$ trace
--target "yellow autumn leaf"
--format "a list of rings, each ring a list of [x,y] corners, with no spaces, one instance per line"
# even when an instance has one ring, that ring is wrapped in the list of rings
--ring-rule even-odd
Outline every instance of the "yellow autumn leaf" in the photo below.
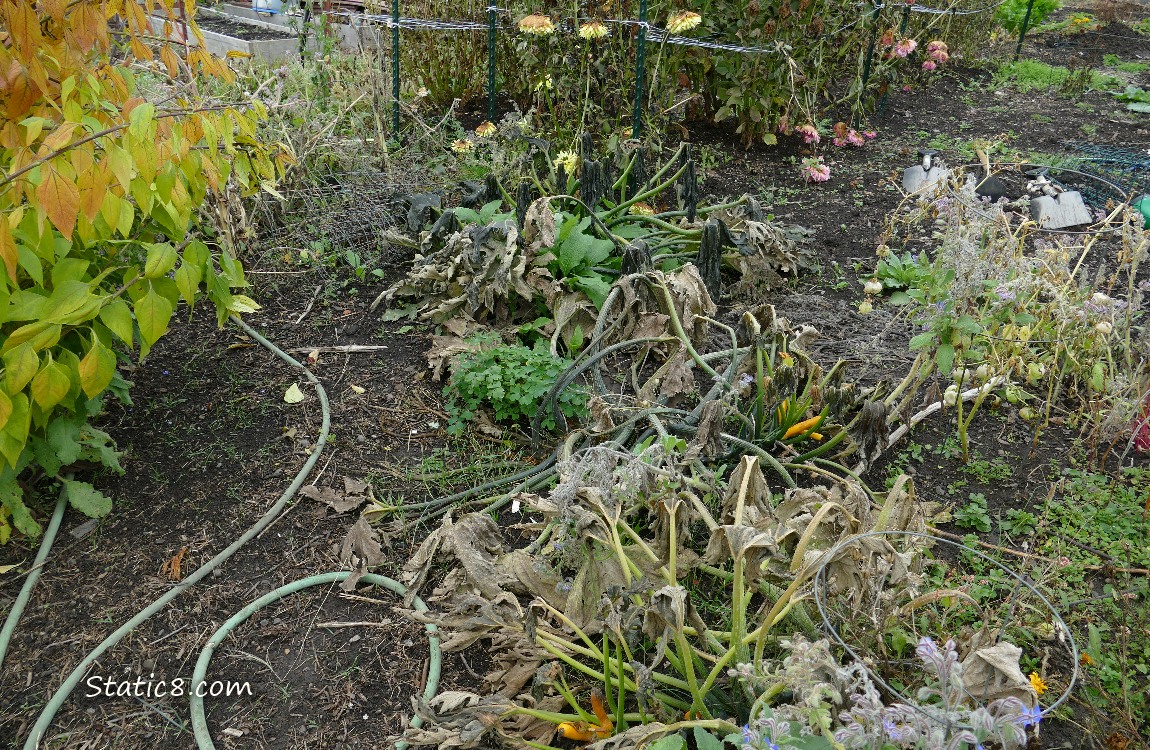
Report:
[[[302,402],[305,398],[305,396],[297,384],[292,384],[285,393],[284,400],[286,403],[293,404]]]
[[[49,357],[43,368],[33,379],[31,383],[30,391],[34,400],[45,412],[49,411],[67,395],[72,384],[66,368],[55,362]]]
[[[63,149],[71,142],[73,133],[80,124],[72,122],[65,122],[56,127],[43,141],[42,147],[50,151],[58,151]]]
[[[172,78],[176,78],[179,74],[179,65],[178,58],[169,45],[164,45],[160,51],[160,57],[167,70],[167,74]]]
[[[228,308],[230,311],[239,314],[254,313],[262,309],[260,305],[250,298],[244,295],[233,295],[231,302]]]
[[[78,372],[82,389],[89,398],[94,398],[105,390],[110,384],[115,374],[116,364],[115,354],[101,343],[98,337],[93,337],[93,344],[90,350],[79,363]]]
[[[39,6],[47,16],[58,23],[63,21],[67,4],[65,0],[40,0]]]
[[[80,195],[76,184],[59,173],[50,161],[41,166],[42,180],[35,192],[42,208],[52,223],[69,241],[80,209]]]
[[[8,275],[9,279],[15,282],[17,272],[18,256],[18,252],[10,231],[9,226],[7,221],[0,219],[0,258]]]
[[[3,390],[0,390],[0,430],[2,430],[7,423],[11,416],[14,408],[11,400]]]
[[[84,173],[77,180],[80,193],[80,210],[89,222],[94,221],[102,207],[108,187],[108,160],[104,159],[98,168]]]

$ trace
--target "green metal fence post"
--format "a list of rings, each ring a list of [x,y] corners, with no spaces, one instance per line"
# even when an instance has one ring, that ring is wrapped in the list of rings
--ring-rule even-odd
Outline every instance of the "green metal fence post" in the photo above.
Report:
[[[1021,28],[1018,41],[1013,59],[1017,61],[1020,55],[1024,39],[1027,32],[1035,0],[1029,0]]]
[[[391,26],[392,30],[392,82],[393,104],[392,121],[393,137],[398,140],[400,123],[400,60],[399,45],[400,41],[399,24],[400,13],[399,6],[399,0],[392,0]]]
[[[644,92],[645,66],[645,48],[647,32],[647,15],[648,11],[647,0],[640,0],[639,23],[639,30],[636,69],[636,83],[632,138],[640,138],[642,128],[642,107]]]
[[[904,37],[908,26],[911,9],[911,5],[905,5],[903,9],[899,32],[900,37]],[[881,117],[885,114],[885,109],[888,98],[890,77],[888,73],[886,84],[886,89],[883,93],[878,108],[878,116]]]
[[[493,5],[487,8],[488,14],[488,121],[495,122],[495,93],[496,71],[496,16],[497,8]]]
[[[311,0],[307,0],[304,9],[301,23],[299,29],[299,54],[302,62],[306,59],[306,48],[309,31],[309,27],[312,19],[312,4]]]
[[[862,75],[862,79],[860,91],[860,99],[869,81],[875,45],[876,45],[878,28],[877,20],[883,6],[876,1],[874,9],[871,14],[872,30],[868,44]]]
[[[876,45],[878,28],[877,21],[883,5],[877,0],[873,0],[874,8],[870,16],[872,27],[865,58],[855,111],[852,117],[852,126],[858,124],[858,109],[861,105],[870,76],[874,51]]]

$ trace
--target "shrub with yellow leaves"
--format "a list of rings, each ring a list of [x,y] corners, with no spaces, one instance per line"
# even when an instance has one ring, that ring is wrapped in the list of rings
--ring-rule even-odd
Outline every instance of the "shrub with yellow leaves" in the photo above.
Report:
[[[45,478],[62,480],[71,506],[93,517],[108,513],[112,502],[89,484],[60,477],[75,461],[94,461],[119,469],[109,436],[87,424],[109,387],[124,395],[128,384],[118,377],[116,349],[129,353],[138,345],[141,359],[165,332],[178,302],[208,296],[223,323],[229,314],[255,311],[259,305],[232,290],[247,286],[241,264],[227,248],[211,247],[194,231],[194,218],[204,201],[227,190],[243,195],[273,185],[289,160],[289,154],[265,147],[257,137],[256,124],[265,113],[259,104],[203,106],[193,79],[231,79],[227,62],[208,53],[194,20],[187,25],[197,47],[155,40],[152,12],[163,11],[170,29],[176,19],[173,1],[138,3],[132,0],[0,0],[0,23],[6,38],[0,49],[0,79],[5,95],[0,114],[0,251],[0,347],[5,371],[0,383],[0,544],[14,531],[37,537],[41,527],[23,501],[24,473],[38,468]],[[137,88],[134,69],[149,68],[166,79],[169,96],[162,104],[147,100]]]

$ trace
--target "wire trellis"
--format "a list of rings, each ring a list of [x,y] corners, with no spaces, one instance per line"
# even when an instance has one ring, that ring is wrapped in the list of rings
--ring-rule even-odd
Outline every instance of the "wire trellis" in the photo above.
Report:
[[[495,119],[495,63],[497,33],[516,30],[511,11],[491,4],[486,9],[487,21],[432,19],[405,17],[400,14],[399,0],[392,0],[392,13],[371,13],[342,10],[337,14],[354,25],[381,26],[391,30],[393,59],[398,60],[399,34],[401,29],[449,32],[488,32],[488,118]],[[644,47],[648,43],[673,45],[725,53],[787,55],[784,46],[748,46],[727,41],[677,35],[651,24],[648,19],[646,2],[641,2],[639,19],[605,19],[606,23],[619,26],[633,26],[638,28],[636,65],[635,112],[632,137],[639,137],[641,129]],[[902,29],[911,13],[935,15],[968,16],[992,12],[1008,0],[1000,0],[979,8],[959,8],[960,0],[956,0],[947,7],[936,7],[915,3],[910,5],[872,1],[856,3],[859,16],[834,31],[821,35],[821,38],[832,38],[851,27],[869,20],[873,26],[862,75],[864,90],[868,81],[880,14],[886,8],[897,9],[903,14]],[[393,67],[393,128],[399,129],[399,67],[397,63]],[[552,29],[553,33],[575,34],[580,30],[579,19],[565,19]],[[1019,51],[1028,26],[1024,22],[1019,38]]]
[[[1150,149],[1140,151],[1103,144],[1095,144],[1083,142],[1069,142],[1064,145],[1069,150],[1068,161],[1079,171],[1118,185],[1129,195],[1135,197],[1145,194],[1150,194]]]
[[[405,211],[403,195],[408,192],[404,187],[396,185],[391,177],[383,172],[360,171],[328,174],[309,183],[285,192],[282,212],[279,218],[280,229],[270,241],[273,245],[305,251],[318,258],[333,251],[341,252],[352,251],[364,258],[382,255],[390,248],[385,233],[402,222]]]
[[[815,575],[813,595],[824,629],[828,636],[854,660],[862,664],[873,681],[893,696],[907,697],[904,692],[884,679],[875,668],[879,662],[896,663],[868,653],[857,643],[851,644],[843,637],[840,626],[841,612],[831,612],[832,603],[826,589],[828,583],[826,569],[829,564],[843,557],[849,558],[848,548],[874,541],[887,541],[891,555],[923,553],[933,545],[942,544],[962,555],[966,555],[1003,573],[1013,584],[1005,616],[996,628],[995,644],[1003,640],[1006,630],[1024,609],[1041,610],[1044,621],[1053,627],[1055,640],[1064,650],[1070,673],[1065,689],[1054,699],[1041,702],[1038,707],[1044,717],[1068,700],[1078,679],[1080,654],[1072,632],[1056,608],[1029,577],[1022,575],[989,555],[963,544],[922,532],[890,530],[869,532],[847,537],[823,554],[822,562]],[[933,712],[925,711],[912,700],[907,704],[933,722],[941,718]],[[985,705],[986,695],[972,695],[964,689],[967,699],[978,705]],[[847,607],[856,616],[864,609],[855,602]],[[967,729],[971,727],[956,723],[949,726],[954,730]],[[904,539],[901,553],[893,540]],[[894,615],[889,612],[881,612],[888,618]]]

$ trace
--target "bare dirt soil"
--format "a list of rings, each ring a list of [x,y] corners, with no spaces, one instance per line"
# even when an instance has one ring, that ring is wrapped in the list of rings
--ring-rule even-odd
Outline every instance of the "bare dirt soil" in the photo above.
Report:
[[[260,41],[294,39],[298,36],[286,30],[282,31],[267,27],[231,18],[221,14],[204,13],[197,16],[197,22],[201,29],[210,31],[246,41]]]

